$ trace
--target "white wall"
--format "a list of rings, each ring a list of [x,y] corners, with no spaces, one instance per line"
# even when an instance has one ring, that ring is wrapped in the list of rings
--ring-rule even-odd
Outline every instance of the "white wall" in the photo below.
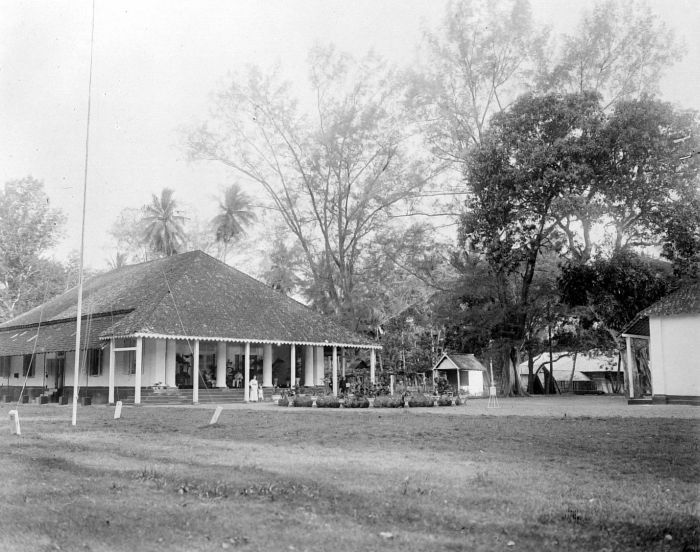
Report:
[[[484,384],[483,376],[483,372],[474,370],[470,370],[472,371],[468,371],[469,382],[468,389],[468,394],[471,396],[483,396],[484,392],[483,386]]]
[[[650,365],[653,393],[655,395],[700,397],[700,315],[687,315],[656,317],[650,317]]]

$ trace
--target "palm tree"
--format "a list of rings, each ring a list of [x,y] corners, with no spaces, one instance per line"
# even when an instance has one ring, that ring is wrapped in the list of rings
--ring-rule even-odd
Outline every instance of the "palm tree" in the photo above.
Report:
[[[184,245],[185,235],[183,224],[186,218],[178,214],[177,203],[173,198],[174,191],[169,188],[163,188],[160,198],[153,193],[151,204],[145,206],[143,219],[144,227],[144,239],[151,251],[168,256],[180,253]]]
[[[251,198],[243,192],[237,184],[233,184],[225,190],[224,201],[219,204],[219,214],[212,219],[212,224],[214,229],[216,241],[222,243],[224,247],[223,256],[223,260],[225,263],[229,244],[246,234],[244,227],[248,225],[256,219],[256,215],[252,211]]]

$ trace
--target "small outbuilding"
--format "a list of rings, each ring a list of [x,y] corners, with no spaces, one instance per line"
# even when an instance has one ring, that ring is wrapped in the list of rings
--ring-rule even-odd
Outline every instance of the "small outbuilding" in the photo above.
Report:
[[[486,379],[484,375],[486,372],[486,367],[478,361],[473,354],[468,354],[444,353],[433,368],[433,377],[440,375],[446,377],[449,384],[458,388],[460,392],[465,392],[471,396],[485,396],[485,391]]]
[[[626,364],[629,402],[650,402],[660,404],[700,404],[700,282],[685,286],[663,298],[638,314],[623,331],[622,335],[626,340]]]

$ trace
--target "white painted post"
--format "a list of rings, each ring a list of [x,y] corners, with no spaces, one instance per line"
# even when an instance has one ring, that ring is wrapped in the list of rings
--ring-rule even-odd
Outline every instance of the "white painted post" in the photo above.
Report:
[[[457,391],[459,395],[459,393],[461,388],[460,381],[460,370],[459,368],[456,370],[457,374]]]
[[[209,423],[209,425],[213,425],[217,423],[220,415],[223,409],[221,406],[217,406],[217,407]]]
[[[625,337],[626,343],[626,348],[627,370],[626,368],[627,375],[629,395],[630,400],[635,398],[633,365],[634,359],[633,360],[632,339],[629,335]]]
[[[374,349],[370,349],[370,380],[373,385],[375,382],[376,359],[375,355],[375,351]]]
[[[167,339],[166,344],[165,376],[165,380],[164,383],[169,387],[176,387],[176,340],[172,339]]]
[[[199,340],[194,340],[193,357],[193,372],[192,376],[193,392],[193,404],[198,404],[199,380],[199,358],[200,344]]]
[[[17,410],[10,410],[9,414],[11,425],[11,434],[21,435],[20,423],[19,419],[19,415]]]
[[[114,419],[120,419],[121,415],[122,407],[122,401],[117,401],[116,403],[114,415]]]
[[[250,343],[246,341],[245,345],[244,362],[244,402],[249,402],[250,398],[249,394],[250,374]]]
[[[108,404],[114,404],[115,400],[115,370],[116,354],[114,350],[115,346],[115,339],[111,337],[109,347],[109,362],[108,385]]]
[[[134,389],[135,387],[134,404],[138,406],[141,402],[141,394],[142,372],[143,338],[139,337],[136,341],[135,362],[135,378]]]
[[[307,345],[304,351],[304,363],[305,367],[304,380],[304,386],[314,386],[314,350],[313,346]]]
[[[390,395],[394,396],[394,389],[395,379],[395,375],[391,374],[393,375],[390,375]]]
[[[226,382],[227,354],[227,342],[217,342],[217,353],[216,384],[217,388],[226,388],[227,386]]]
[[[341,360],[342,370],[342,377],[345,378],[346,374],[346,350],[344,346],[341,350],[341,354],[342,362]]]
[[[315,357],[314,376],[314,386],[324,386],[324,346],[318,346],[315,348],[314,359]]]
[[[290,388],[293,388],[295,386],[296,376],[296,358],[295,345],[291,343],[290,350]]]
[[[332,381],[333,395],[337,397],[338,393],[338,366],[337,347],[333,345],[332,354]]]
[[[263,376],[262,387],[272,387],[272,344],[263,344]]]

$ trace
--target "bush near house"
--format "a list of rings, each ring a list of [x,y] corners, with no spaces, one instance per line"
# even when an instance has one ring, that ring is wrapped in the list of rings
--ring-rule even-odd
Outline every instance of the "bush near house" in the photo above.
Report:
[[[313,407],[313,399],[311,396],[303,395],[295,395],[293,399],[292,406],[297,407]]]
[[[332,395],[326,395],[324,396],[319,396],[316,400],[316,406],[319,408],[340,408],[340,402],[338,398]]]
[[[408,398],[408,403],[409,407],[430,407],[434,406],[434,397],[421,394],[417,395],[413,395]]]
[[[404,399],[402,395],[383,395],[381,396],[377,396],[374,401],[374,408],[398,408],[404,406]]]
[[[345,400],[344,406],[347,408],[369,408],[369,399],[366,397],[350,397]]]
[[[445,395],[441,395],[437,400],[437,405],[440,406],[452,406],[453,402],[452,397]]]

